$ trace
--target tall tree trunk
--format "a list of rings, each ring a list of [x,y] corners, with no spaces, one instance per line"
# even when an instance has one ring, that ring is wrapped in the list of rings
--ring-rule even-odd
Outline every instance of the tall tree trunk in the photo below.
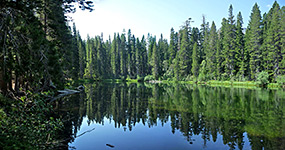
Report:
[[[0,69],[0,89],[5,96],[7,92],[7,83],[5,81],[5,73],[6,69],[5,62],[6,49],[6,45],[5,45],[6,43],[7,31],[5,31],[3,37],[0,37],[4,40],[0,43],[4,45],[1,45],[2,51],[2,57],[0,59],[0,66],[1,64]]]
[[[8,88],[11,93],[11,91],[14,92],[13,85],[13,75],[11,70],[9,70],[9,73],[10,77],[8,79]]]
[[[0,70],[0,89],[4,95],[7,93],[7,85],[5,81],[4,80],[4,75],[3,70]]]
[[[18,73],[16,73],[15,78],[15,85],[14,89],[17,94],[19,91],[19,81],[18,77],[19,79]]]

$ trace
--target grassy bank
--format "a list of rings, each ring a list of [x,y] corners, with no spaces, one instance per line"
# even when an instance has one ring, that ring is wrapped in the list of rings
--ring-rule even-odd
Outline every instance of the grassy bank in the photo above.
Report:
[[[192,84],[204,85],[213,86],[217,86],[234,87],[244,87],[251,88],[258,87],[262,87],[262,86],[259,82],[249,81],[223,81],[212,80],[208,81],[200,81],[196,82],[192,81],[162,81],[162,83],[175,83]],[[268,85],[267,83],[267,88],[285,88],[285,87],[277,83],[269,83]]]
[[[98,82],[109,83],[143,83],[141,82],[149,83],[158,84],[156,83],[171,84],[175,84],[179,83],[184,84],[196,84],[200,85],[217,86],[224,86],[243,87],[247,87],[251,88],[256,87],[262,87],[261,83],[260,82],[250,81],[219,81],[215,80],[205,81],[182,81],[164,80],[147,80],[143,81],[142,79],[132,79],[128,78],[124,80],[122,79],[106,79],[98,80],[86,79],[82,79],[76,82],[81,84],[86,83]],[[269,88],[285,88],[285,86],[277,83],[268,83],[267,86]]]
[[[212,86],[217,85],[232,86],[244,86],[251,87],[255,86],[255,87],[260,85],[256,82],[250,81],[239,82],[241,81],[220,81],[212,80],[205,83],[208,85],[214,85]]]

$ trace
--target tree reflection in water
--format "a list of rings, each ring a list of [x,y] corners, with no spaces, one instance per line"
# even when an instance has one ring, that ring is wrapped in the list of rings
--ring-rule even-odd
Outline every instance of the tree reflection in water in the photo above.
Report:
[[[193,135],[202,135],[205,147],[208,141],[216,142],[218,135],[222,135],[223,144],[227,145],[232,149],[243,149],[244,143],[244,133],[246,133],[252,149],[285,149],[285,120],[284,116],[285,110],[285,94],[284,90],[249,89],[201,86],[176,84],[172,85],[162,84],[148,84],[144,85],[140,84],[104,84],[86,84],[85,93],[82,93],[68,97],[57,102],[57,116],[65,120],[65,130],[60,133],[58,139],[67,139],[65,143],[65,148],[68,148],[68,142],[72,142],[81,126],[84,117],[88,117],[88,124],[95,123],[104,124],[104,117],[114,121],[115,128],[122,128],[131,132],[138,122],[150,127],[157,126],[158,122],[164,123],[171,122],[172,133],[180,131],[190,144],[195,144],[195,139],[192,139]]]

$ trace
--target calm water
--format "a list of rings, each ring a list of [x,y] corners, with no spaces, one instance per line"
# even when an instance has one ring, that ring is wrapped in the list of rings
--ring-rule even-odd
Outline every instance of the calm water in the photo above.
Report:
[[[68,139],[66,143],[69,149],[87,150],[102,149],[132,150],[147,149],[155,150],[160,149],[166,150],[171,149],[245,149],[243,150],[252,149],[273,149],[280,150],[285,149],[285,90],[279,90],[251,89],[216,87],[212,87],[189,85],[168,85],[164,84],[160,85],[156,84],[145,85],[139,84],[107,84],[101,85],[91,84],[87,84],[84,92],[80,94],[69,97],[58,102],[56,114],[65,120],[65,129],[59,138]]]

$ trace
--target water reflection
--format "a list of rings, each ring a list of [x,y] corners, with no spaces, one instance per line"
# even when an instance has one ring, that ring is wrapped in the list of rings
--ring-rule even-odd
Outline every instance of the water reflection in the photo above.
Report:
[[[204,86],[183,85],[179,84],[173,85],[161,84],[163,85],[153,84],[146,85],[136,84],[109,84],[105,85],[97,84],[86,84],[85,93],[78,94],[58,102],[57,107],[57,115],[66,120],[65,125],[65,130],[59,135],[61,139],[67,139],[65,147],[69,142],[73,142],[84,121],[84,117],[88,125],[93,124],[99,124],[104,125],[106,120],[112,121],[113,128],[120,128],[126,131],[131,131],[139,124],[145,125],[151,128],[158,126],[162,127],[166,124],[170,124],[172,133],[180,132],[191,146],[196,144],[198,134],[203,142],[204,148],[209,149],[206,144],[210,142],[215,143],[218,137],[222,137],[222,145],[226,145],[228,149],[243,149],[247,148],[254,149],[285,149],[285,119],[284,115],[285,111],[285,90],[246,89],[238,88],[210,87]],[[245,147],[245,140],[250,141],[250,147]]]

